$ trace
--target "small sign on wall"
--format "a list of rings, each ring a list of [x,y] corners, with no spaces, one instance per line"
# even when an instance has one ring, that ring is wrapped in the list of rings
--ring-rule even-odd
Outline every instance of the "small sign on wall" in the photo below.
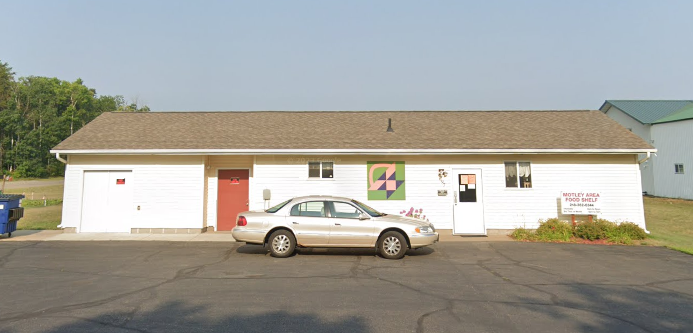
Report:
[[[600,192],[584,191],[572,191],[568,192],[561,192],[561,210],[563,215],[596,215],[601,214],[602,202],[602,197]]]
[[[116,179],[116,185],[123,185],[125,184],[125,180],[124,178],[122,179]]]

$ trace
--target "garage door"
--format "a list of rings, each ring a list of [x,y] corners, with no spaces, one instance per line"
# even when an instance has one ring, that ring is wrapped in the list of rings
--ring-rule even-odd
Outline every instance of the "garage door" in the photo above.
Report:
[[[81,225],[80,232],[130,232],[130,226],[133,210],[133,179],[131,171],[85,171],[83,191]]]

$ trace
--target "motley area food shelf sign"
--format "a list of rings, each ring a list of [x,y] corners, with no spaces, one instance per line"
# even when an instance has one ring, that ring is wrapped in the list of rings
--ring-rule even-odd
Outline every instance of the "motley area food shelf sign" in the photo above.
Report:
[[[582,191],[568,191],[566,192],[561,192],[561,206],[562,214],[567,215],[597,215],[601,214],[602,202],[602,196],[600,192]]]

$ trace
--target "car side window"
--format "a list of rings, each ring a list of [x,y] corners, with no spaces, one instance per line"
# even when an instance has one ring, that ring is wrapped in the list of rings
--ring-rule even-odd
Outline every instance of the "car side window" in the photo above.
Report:
[[[350,204],[343,202],[332,202],[331,216],[337,218],[359,218],[361,214],[360,210]]]
[[[291,216],[302,216],[321,217],[325,217],[325,203],[321,201],[312,201],[308,202],[304,202],[293,206],[290,213]]]

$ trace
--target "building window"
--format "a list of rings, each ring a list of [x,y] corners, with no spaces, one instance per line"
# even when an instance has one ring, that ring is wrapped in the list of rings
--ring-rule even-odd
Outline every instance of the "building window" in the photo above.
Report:
[[[505,162],[505,170],[506,188],[532,188],[531,170],[531,166],[530,162],[523,162],[512,161],[508,162]]]
[[[333,167],[334,162],[308,162],[309,169],[309,173],[308,178],[324,178],[328,179],[333,178],[334,174]]]
[[[684,174],[684,165],[682,163],[678,163],[676,164],[675,165],[675,173],[678,174]]]

